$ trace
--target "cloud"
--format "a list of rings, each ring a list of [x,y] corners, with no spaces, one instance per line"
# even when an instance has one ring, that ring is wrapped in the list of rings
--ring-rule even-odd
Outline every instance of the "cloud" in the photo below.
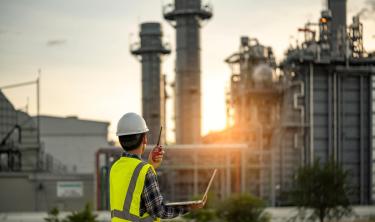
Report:
[[[47,41],[46,45],[49,47],[59,46],[63,45],[67,43],[67,40],[65,39],[53,39],[48,41]]]
[[[20,35],[21,33],[20,31],[5,29],[0,28],[0,35]]]
[[[11,33],[9,30],[0,28],[0,35],[3,35]]]
[[[374,11],[375,9],[375,0],[367,0],[366,3],[372,8],[370,9]]]
[[[363,18],[364,19],[368,19],[374,16],[375,8],[375,0],[367,0],[365,3],[365,7],[358,12],[360,13],[357,13],[357,16],[359,16]]]

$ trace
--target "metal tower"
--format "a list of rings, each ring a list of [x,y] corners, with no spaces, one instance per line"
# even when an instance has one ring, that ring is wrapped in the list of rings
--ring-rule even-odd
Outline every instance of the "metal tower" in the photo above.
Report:
[[[166,117],[165,112],[165,102],[166,98],[165,87],[165,77],[161,73],[161,63],[162,55],[171,54],[168,45],[162,43],[162,32],[160,23],[150,22],[141,24],[141,30],[139,34],[140,38],[140,43],[135,43],[131,45],[131,53],[140,59],[142,66],[142,114],[150,130],[150,134],[148,138],[150,144],[156,144],[158,139],[159,130],[161,125],[165,126]],[[165,130],[163,130],[161,137],[161,142],[165,143]]]
[[[345,43],[346,33],[347,6],[347,0],[328,0],[328,8],[330,11],[332,16],[331,25],[331,49],[334,55],[336,56],[344,53],[346,49]]]
[[[175,0],[174,4],[169,4],[165,6],[163,10],[164,18],[169,21],[176,28],[176,66],[175,89],[175,109],[176,143],[181,144],[200,143],[201,135],[201,97],[200,52],[200,30],[202,21],[212,18],[212,8],[208,5],[202,5],[200,0]]]

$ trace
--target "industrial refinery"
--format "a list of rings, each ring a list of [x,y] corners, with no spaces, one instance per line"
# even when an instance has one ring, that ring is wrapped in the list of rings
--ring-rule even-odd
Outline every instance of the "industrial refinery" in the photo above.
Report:
[[[221,60],[230,70],[225,99],[227,124],[225,129],[202,136],[202,61],[201,51],[205,46],[201,42],[202,29],[215,17],[214,4],[199,0],[174,0],[159,9],[163,18],[176,34],[172,41],[165,38],[165,27],[158,21],[140,22],[136,41],[130,41],[127,53],[137,62],[140,79],[140,94],[141,114],[149,127],[148,144],[144,157],[146,157],[158,141],[166,145],[163,163],[157,171],[162,193],[167,201],[188,200],[203,193],[213,170],[218,168],[218,174],[211,188],[212,195],[220,201],[238,193],[248,193],[262,199],[269,208],[291,206],[284,194],[292,189],[296,172],[300,167],[310,165],[317,161],[323,163],[333,160],[349,173],[350,204],[361,206],[375,205],[375,122],[374,118],[375,108],[375,51],[367,51],[364,45],[364,28],[360,12],[349,20],[348,15],[347,0],[328,0],[319,17],[295,27],[296,32],[303,35],[303,40],[289,45],[282,59],[277,59],[272,45],[266,45],[256,34],[237,36],[239,46]],[[16,108],[3,92],[4,86],[0,91],[0,180],[1,184],[0,199],[12,199],[10,194],[22,193],[8,203],[0,203],[0,212],[46,211],[52,207],[57,207],[63,211],[77,210],[88,202],[98,211],[110,211],[109,175],[112,164],[122,156],[123,150],[108,138],[110,123],[106,121],[81,119],[76,116],[55,116],[38,114],[33,116]],[[174,80],[170,87],[162,63],[171,55],[175,55],[174,68]],[[160,126],[167,127],[168,117],[172,115],[167,107],[168,98],[173,98],[173,113],[174,129],[164,130],[159,138]],[[172,130],[175,134],[175,143],[168,143],[167,134]],[[104,218],[109,219],[110,215],[105,214]]]
[[[308,22],[297,29],[305,35],[304,41],[288,49],[285,57],[281,62],[277,63],[271,46],[262,45],[259,39],[246,36],[240,37],[239,49],[223,60],[230,66],[232,71],[229,90],[227,94],[227,114],[228,128],[221,132],[217,132],[198,139],[195,133],[199,132],[200,107],[199,36],[199,20],[211,18],[213,14],[211,5],[202,5],[200,1],[192,1],[176,0],[174,4],[167,5],[163,11],[164,16],[176,29],[176,79],[175,98],[176,120],[176,145],[168,146],[168,155],[159,173],[167,199],[180,200],[188,199],[191,193],[198,195],[203,189],[210,171],[219,168],[219,181],[214,188],[219,198],[224,198],[233,193],[244,192],[252,193],[266,201],[269,206],[284,206],[289,204],[282,195],[291,188],[294,174],[299,167],[310,164],[317,160],[324,162],[332,158],[350,172],[350,183],[354,191],[351,197],[352,204],[369,205],[375,196],[373,174],[374,167],[372,136],[373,122],[372,77],[375,73],[375,58],[373,53],[366,52],[363,46],[363,28],[359,16],[354,16],[351,24],[346,24],[346,0],[328,0],[327,9],[322,10],[320,18],[316,18],[316,22]],[[97,171],[102,174],[98,180],[98,184],[106,180],[101,177],[108,174],[110,160],[120,156],[119,149],[102,149],[99,153],[106,161],[97,163]],[[105,181],[100,187],[97,198],[99,209],[108,209],[108,185]],[[149,82],[143,82],[142,89],[150,89]],[[142,76],[148,75],[142,60]],[[141,39],[146,24],[141,24]],[[143,94],[142,98],[146,98],[155,94]],[[147,115],[148,110],[144,110],[142,115]]]

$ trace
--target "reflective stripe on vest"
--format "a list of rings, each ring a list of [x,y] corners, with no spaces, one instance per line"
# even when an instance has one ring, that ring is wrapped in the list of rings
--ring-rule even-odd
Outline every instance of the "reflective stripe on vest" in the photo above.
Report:
[[[114,209],[111,212],[111,218],[119,218],[127,221],[142,222],[150,222],[154,221],[154,219],[146,213],[147,216],[143,217],[140,217],[140,215],[136,215],[132,214],[130,209],[133,199],[133,197],[137,183],[142,168],[148,164],[141,161],[140,160],[138,164],[135,168],[133,172],[128,186],[126,195],[125,197],[122,211]],[[134,158],[133,160],[130,161],[134,161]]]

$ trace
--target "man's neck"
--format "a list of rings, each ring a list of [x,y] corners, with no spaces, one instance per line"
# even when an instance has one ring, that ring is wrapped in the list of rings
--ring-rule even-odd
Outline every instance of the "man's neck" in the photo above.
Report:
[[[141,147],[134,150],[128,151],[126,151],[127,153],[137,155],[139,157],[141,157],[142,153],[142,148]]]

